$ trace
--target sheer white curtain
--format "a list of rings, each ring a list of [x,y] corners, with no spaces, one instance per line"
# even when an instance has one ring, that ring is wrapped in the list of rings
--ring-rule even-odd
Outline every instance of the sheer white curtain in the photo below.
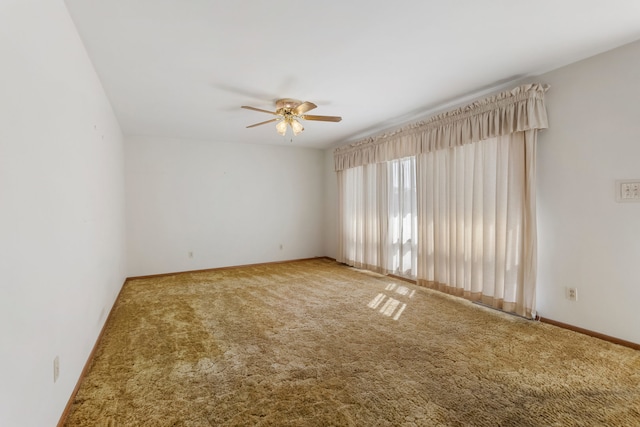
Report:
[[[418,282],[423,285],[484,303],[503,310],[529,317],[535,312],[535,205],[533,173],[535,169],[535,131],[519,132],[453,148],[420,154],[418,158],[419,247]]]
[[[535,154],[537,130],[548,127],[544,98],[547,86],[527,84],[390,133],[370,138],[335,150],[334,157],[340,188],[339,250],[338,260],[351,265],[415,277],[420,284],[475,300],[528,317],[535,317],[536,255]]]
[[[338,173],[339,191],[339,244],[337,260],[359,268],[364,268],[383,273],[391,273],[415,278],[417,273],[416,261],[417,255],[417,212],[416,167],[415,157],[374,164],[347,169]]]
[[[387,210],[386,165],[381,163],[352,168],[338,172],[339,198],[339,240],[337,260],[346,264],[379,272],[386,273],[384,266],[384,253],[387,246],[383,243],[386,239]]]
[[[412,278],[416,278],[417,270],[417,257],[418,253],[417,242],[418,221],[417,206],[416,171],[416,157],[410,157],[405,159],[395,160],[387,162],[388,191],[387,200],[388,218],[387,237],[385,246],[386,254],[386,270],[395,274]]]

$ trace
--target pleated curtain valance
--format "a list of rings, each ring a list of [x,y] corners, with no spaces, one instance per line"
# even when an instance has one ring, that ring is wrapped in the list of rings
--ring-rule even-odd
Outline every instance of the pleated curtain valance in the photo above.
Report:
[[[349,145],[337,148],[334,152],[334,162],[336,171],[374,163],[378,163],[471,143],[520,131],[535,129],[543,129],[548,127],[544,96],[549,87],[541,84],[526,84],[465,106],[410,125],[391,133],[368,138]]]

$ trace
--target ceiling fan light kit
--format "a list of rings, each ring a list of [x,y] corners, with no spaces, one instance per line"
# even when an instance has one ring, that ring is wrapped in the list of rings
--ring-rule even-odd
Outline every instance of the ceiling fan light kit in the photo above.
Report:
[[[281,135],[286,135],[287,128],[290,127],[295,137],[305,130],[300,120],[324,121],[333,122],[340,122],[342,118],[338,116],[329,116],[307,115],[305,113],[318,107],[314,104],[308,101],[302,102],[294,99],[286,98],[276,100],[276,112],[248,106],[242,106],[241,108],[257,111],[279,116],[280,117],[247,126],[247,128],[250,128],[277,121],[276,128],[277,132]]]

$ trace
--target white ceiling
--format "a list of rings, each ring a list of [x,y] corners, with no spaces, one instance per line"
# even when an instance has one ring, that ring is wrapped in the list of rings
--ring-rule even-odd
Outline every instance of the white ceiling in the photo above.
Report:
[[[357,140],[417,119],[443,106],[521,78],[547,71],[640,38],[640,1],[636,0],[321,0],[253,0],[233,1],[211,0],[65,0],[69,10],[98,73],[125,134],[177,137],[241,143],[286,144],[323,148]],[[343,116],[342,123],[305,122],[305,132],[294,138],[278,136],[273,123],[247,130],[245,126],[272,118],[268,114],[240,109],[241,104],[272,110],[274,100],[285,96],[316,103],[319,107],[309,114]]]

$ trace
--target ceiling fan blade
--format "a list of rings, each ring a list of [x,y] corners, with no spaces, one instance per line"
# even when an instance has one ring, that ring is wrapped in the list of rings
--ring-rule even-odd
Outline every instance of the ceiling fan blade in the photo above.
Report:
[[[300,117],[306,120],[318,121],[339,122],[342,120],[342,117],[336,116],[330,116],[310,115],[303,115]]]
[[[277,113],[267,110],[257,108],[249,106],[241,106],[241,108],[246,109],[252,110],[260,112],[268,113],[270,114],[277,115]]]
[[[301,115],[310,110],[317,108],[317,105],[314,104],[310,102],[307,101],[302,103],[295,108],[292,111],[294,115]]]
[[[262,122],[247,126],[247,128],[250,128],[262,125],[273,122],[280,120],[277,118],[275,118],[273,119]]]

